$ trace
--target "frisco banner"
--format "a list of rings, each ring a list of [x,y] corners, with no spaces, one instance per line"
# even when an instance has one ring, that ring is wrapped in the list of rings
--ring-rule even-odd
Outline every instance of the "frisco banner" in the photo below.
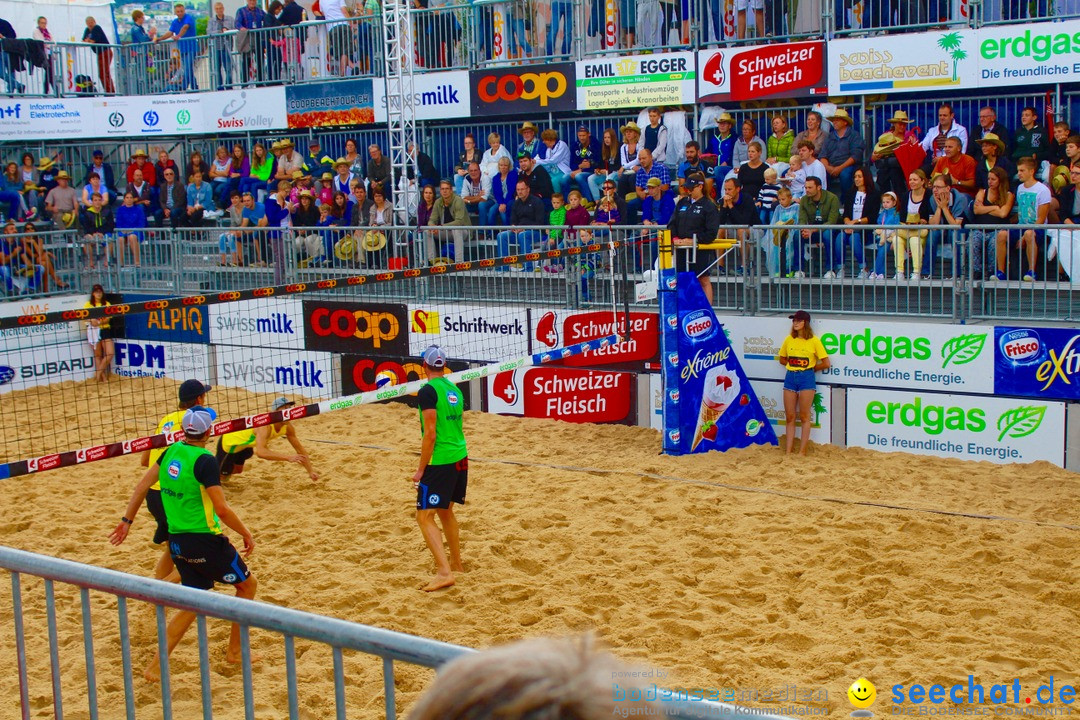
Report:
[[[693,52],[627,56],[577,62],[576,98],[578,110],[597,110],[658,105],[672,105],[691,104],[695,102],[695,60]]]
[[[999,395],[1017,395],[1048,399],[1080,401],[1080,330],[1063,328],[995,327],[995,340],[994,392]]]
[[[739,101],[778,97],[802,97],[814,94],[824,94],[826,90],[825,65],[825,44],[822,40],[732,49],[702,50],[698,55],[698,94],[700,102]]]
[[[818,374],[818,380],[825,384],[882,387],[899,387],[940,392],[962,392],[988,395],[994,393],[993,371],[994,361],[994,329],[989,327],[926,323],[891,323],[874,321],[840,320],[829,318],[813,322],[813,328],[830,357],[832,367]],[[775,359],[784,336],[790,332],[792,322],[785,318],[722,316],[721,320],[736,352],[751,377],[782,380],[785,372]]]
[[[1051,403],[1028,400],[871,389],[852,389],[847,392],[847,445],[892,452],[901,452],[969,460],[983,460],[1001,464],[1045,461],[1064,467],[1065,429],[1065,403]]]
[[[829,92],[833,94],[863,94],[887,92],[908,92],[946,88],[965,89],[1071,82],[1080,80],[1080,19],[1060,22],[1025,25],[985,26],[976,30],[942,31],[868,38],[839,39],[830,42],[828,69]]]

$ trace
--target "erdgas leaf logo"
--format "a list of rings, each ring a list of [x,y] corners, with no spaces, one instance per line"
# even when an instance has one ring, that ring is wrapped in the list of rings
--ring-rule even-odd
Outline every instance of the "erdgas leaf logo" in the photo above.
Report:
[[[1013,438],[1021,438],[1032,434],[1041,426],[1046,410],[1046,406],[1020,406],[1004,412],[997,420],[997,428],[1000,432],[998,440],[1003,440],[1006,435]]]
[[[954,337],[943,345],[941,354],[944,359],[943,368],[948,366],[951,362],[955,365],[963,365],[975,360],[981,353],[985,345],[987,334],[967,334]]]

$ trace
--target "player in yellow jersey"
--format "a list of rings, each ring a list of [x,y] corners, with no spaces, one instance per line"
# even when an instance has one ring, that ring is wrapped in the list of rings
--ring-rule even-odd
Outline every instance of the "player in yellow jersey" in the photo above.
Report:
[[[220,437],[218,441],[216,455],[222,478],[242,473],[245,462],[254,455],[262,459],[283,462],[295,462],[304,466],[312,480],[317,480],[319,476],[309,459],[308,453],[301,443],[295,430],[289,421],[228,433]],[[269,442],[279,437],[285,437],[297,453],[292,455],[274,452],[269,449]],[[284,397],[279,397],[272,403],[272,410],[276,411],[293,406],[294,402]]]
[[[180,428],[182,418],[186,410],[195,406],[204,406],[205,396],[211,387],[194,378],[183,381],[178,391],[179,409],[162,417],[157,426],[155,434],[170,432]],[[159,545],[166,543],[168,536],[168,526],[161,498],[160,484],[155,482],[146,494],[146,506],[157,522],[153,543]],[[155,568],[154,577],[171,582],[179,582],[180,578],[175,569],[167,544]],[[141,465],[148,468],[155,465],[167,448],[162,448],[145,450],[141,456]]]

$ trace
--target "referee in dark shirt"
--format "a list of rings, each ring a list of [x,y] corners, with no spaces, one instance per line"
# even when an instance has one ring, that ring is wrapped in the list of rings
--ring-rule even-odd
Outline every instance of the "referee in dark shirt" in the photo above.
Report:
[[[700,243],[711,243],[717,236],[720,223],[720,216],[716,205],[708,198],[704,197],[704,176],[699,173],[692,173],[686,177],[683,187],[690,193],[679,200],[667,228],[671,231],[672,241],[676,247],[694,246],[695,242]],[[690,271],[695,273],[710,304],[713,300],[713,291],[707,270],[716,258],[715,252],[700,252],[689,250],[680,252],[676,250],[675,254],[676,270],[680,272]]]
[[[748,193],[743,193],[740,181],[736,178],[731,178],[724,181],[723,188],[723,197],[719,205],[720,226],[733,228],[742,249],[742,265],[747,265],[749,238],[747,229],[757,223],[759,219],[755,202],[757,197],[750,197]],[[722,273],[724,268],[724,258],[720,258],[720,266]],[[739,265],[738,274],[743,274],[743,266]]]

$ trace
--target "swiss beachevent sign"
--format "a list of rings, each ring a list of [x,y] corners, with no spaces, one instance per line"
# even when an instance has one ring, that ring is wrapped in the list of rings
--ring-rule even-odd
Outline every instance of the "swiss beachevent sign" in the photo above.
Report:
[[[576,99],[578,110],[597,110],[690,104],[695,103],[695,59],[693,53],[681,52],[617,57],[577,62]]]
[[[698,96],[700,102],[744,101],[768,98],[801,97],[826,93],[825,62],[826,52],[823,40],[736,48],[701,50],[698,55]]]
[[[996,394],[1025,396],[1046,399],[1080,400],[1080,330],[1065,328],[996,327],[995,332],[995,354],[994,387]]]
[[[1080,31],[1080,19],[1062,22],[1012,26],[984,27],[977,30],[937,31],[910,35],[836,40],[830,42],[828,61],[829,93],[834,94],[860,94],[949,89],[967,89],[1080,81],[1080,44],[1074,43],[1074,38]]]
[[[1001,464],[1046,461],[1058,466],[1064,466],[1065,428],[1065,403],[991,397],[979,397],[906,391],[886,391],[878,389],[852,389],[847,392],[847,445],[891,452],[901,452],[969,460],[984,460]]]
[[[838,385],[906,388],[938,392],[959,392],[990,395],[994,393],[994,328],[988,327],[927,323],[892,323],[826,318],[812,324],[830,357],[831,367],[817,376],[822,383]],[[783,380],[784,370],[776,361],[781,342],[791,328],[790,320],[783,318],[724,316],[720,319],[747,373],[754,378]]]

